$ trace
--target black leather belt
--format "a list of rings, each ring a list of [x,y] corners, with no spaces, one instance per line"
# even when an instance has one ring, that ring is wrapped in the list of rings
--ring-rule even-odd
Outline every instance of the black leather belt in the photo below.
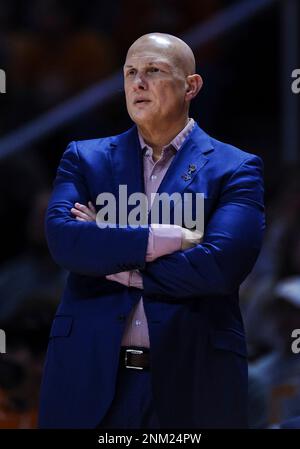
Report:
[[[149,348],[139,347],[128,347],[122,346],[120,353],[120,363],[121,367],[130,369],[143,370],[150,370],[150,352]]]

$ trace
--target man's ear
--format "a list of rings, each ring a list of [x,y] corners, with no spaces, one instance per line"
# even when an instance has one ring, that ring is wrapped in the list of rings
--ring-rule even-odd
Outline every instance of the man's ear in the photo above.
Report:
[[[190,101],[191,100],[196,96],[202,87],[203,85],[203,81],[202,77],[198,74],[194,74],[192,75],[188,75],[186,81],[187,85],[186,90],[186,99]]]

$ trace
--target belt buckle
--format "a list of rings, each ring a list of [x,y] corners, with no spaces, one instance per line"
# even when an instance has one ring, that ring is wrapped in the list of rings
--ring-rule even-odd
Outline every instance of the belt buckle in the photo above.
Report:
[[[141,370],[145,369],[143,367],[139,367],[133,366],[127,364],[128,362],[128,353],[139,354],[143,354],[144,351],[142,350],[133,349],[127,348],[125,351],[125,367],[128,368]]]

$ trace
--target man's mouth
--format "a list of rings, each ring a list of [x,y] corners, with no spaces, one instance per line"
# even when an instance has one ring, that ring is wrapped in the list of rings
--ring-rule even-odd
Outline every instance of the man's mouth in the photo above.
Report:
[[[138,99],[134,101],[134,104],[136,104],[149,103],[150,101],[151,100],[143,99]]]

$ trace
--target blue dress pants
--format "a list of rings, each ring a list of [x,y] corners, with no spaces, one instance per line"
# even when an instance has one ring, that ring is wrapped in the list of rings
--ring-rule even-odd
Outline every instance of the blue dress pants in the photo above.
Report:
[[[96,428],[111,429],[115,428],[122,429],[156,429],[160,428],[158,419],[154,408],[151,384],[151,375],[150,371],[133,369],[131,368],[119,367],[117,378],[115,395],[110,407],[104,417]]]

